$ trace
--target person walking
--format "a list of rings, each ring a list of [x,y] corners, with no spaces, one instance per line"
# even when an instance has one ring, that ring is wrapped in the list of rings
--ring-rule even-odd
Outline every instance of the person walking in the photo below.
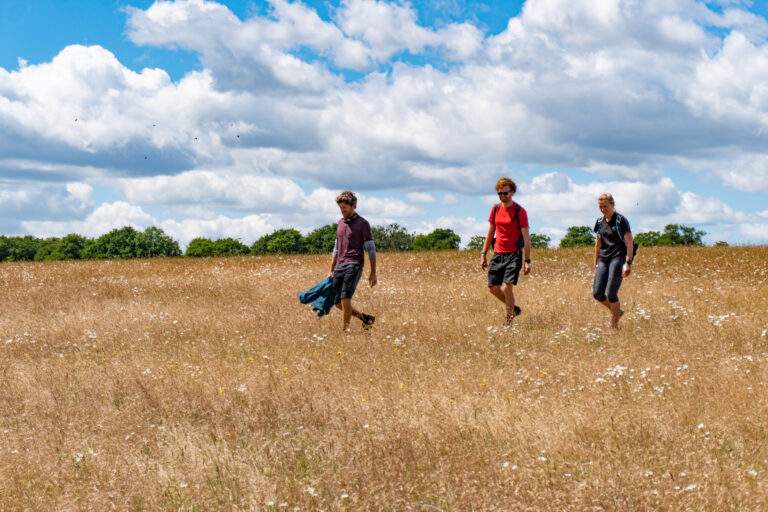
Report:
[[[611,314],[610,328],[618,329],[618,323],[624,312],[620,307],[618,292],[624,278],[630,275],[634,252],[634,243],[629,222],[624,216],[616,212],[614,198],[610,193],[604,193],[598,197],[598,205],[602,215],[595,223],[594,230],[596,236],[594,257],[595,273],[593,285],[593,297],[607,308]]]
[[[521,268],[524,275],[529,274],[531,268],[530,251],[531,247],[527,211],[511,199],[516,191],[516,184],[510,178],[501,177],[495,187],[501,203],[493,206],[489,220],[490,226],[481,251],[481,266],[483,270],[488,269],[488,284],[490,293],[504,303],[506,308],[505,326],[512,325],[513,318],[521,314],[521,308],[516,304],[512,286],[516,286]],[[492,244],[494,253],[489,265],[487,259],[487,252]]]
[[[335,199],[343,217],[338,221],[336,238],[329,275],[333,281],[334,305],[343,311],[343,331],[348,331],[350,322],[352,316],[360,319],[365,329],[369,328],[375,323],[375,316],[361,312],[352,306],[352,298],[363,271],[364,263],[364,251],[368,252],[370,264],[369,284],[372,288],[377,284],[375,247],[370,226],[367,220],[356,213],[357,199],[356,195],[350,191],[344,191]]]

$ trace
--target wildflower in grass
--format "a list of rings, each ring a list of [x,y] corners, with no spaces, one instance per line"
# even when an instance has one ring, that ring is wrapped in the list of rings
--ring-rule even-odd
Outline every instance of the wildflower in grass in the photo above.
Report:
[[[318,494],[312,486],[308,486],[305,490],[309,495],[314,497],[318,496]]]
[[[341,499],[347,499],[349,498],[349,494],[345,492],[343,492],[340,496]]]
[[[755,469],[750,469],[747,473],[750,477],[755,478],[757,477],[758,473]]]

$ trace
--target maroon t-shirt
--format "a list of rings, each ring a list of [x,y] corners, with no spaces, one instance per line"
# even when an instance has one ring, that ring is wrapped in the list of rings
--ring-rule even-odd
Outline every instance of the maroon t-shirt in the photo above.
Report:
[[[342,263],[352,261],[360,263],[364,263],[364,242],[373,239],[370,226],[367,220],[356,214],[353,220],[347,221],[343,218],[338,221],[336,241],[337,247],[337,266]]]

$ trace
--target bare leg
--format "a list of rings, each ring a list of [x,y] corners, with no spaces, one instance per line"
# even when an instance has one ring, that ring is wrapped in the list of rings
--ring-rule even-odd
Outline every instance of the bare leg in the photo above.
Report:
[[[508,316],[515,316],[515,300],[512,283],[504,283],[502,290],[504,292],[506,299],[505,303],[506,305],[506,312]]]
[[[601,304],[608,308],[611,313],[611,322],[610,326],[613,328],[618,328],[618,323],[621,316],[623,312],[620,307],[620,303],[619,301],[612,303],[607,300],[601,302]]]
[[[352,316],[359,318],[361,317],[361,313],[353,307],[350,298],[342,298],[340,304],[336,304],[335,306],[343,311],[343,330],[347,330]]]
[[[513,285],[505,282],[503,286],[490,286],[488,291],[506,305],[506,312],[508,316],[515,316],[515,300],[513,290]]]
[[[490,286],[489,289],[490,293],[500,300],[501,302],[506,303],[506,296],[503,291],[502,292],[501,286]]]

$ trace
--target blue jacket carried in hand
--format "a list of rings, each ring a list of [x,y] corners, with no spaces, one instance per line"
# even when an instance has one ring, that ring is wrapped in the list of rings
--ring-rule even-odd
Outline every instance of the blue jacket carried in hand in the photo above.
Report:
[[[329,277],[318,283],[308,290],[298,293],[298,298],[303,305],[311,302],[312,310],[317,312],[319,318],[329,313],[334,305],[332,278]]]

